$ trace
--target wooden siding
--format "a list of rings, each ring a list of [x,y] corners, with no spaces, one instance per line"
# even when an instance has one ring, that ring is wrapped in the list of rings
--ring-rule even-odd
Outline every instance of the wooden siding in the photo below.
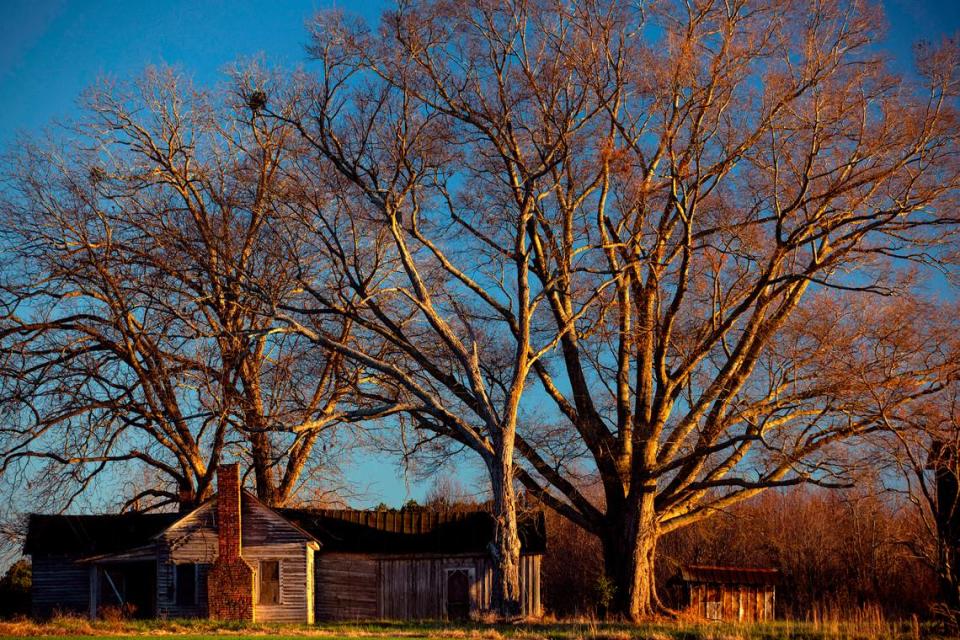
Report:
[[[242,493],[242,523],[241,556],[254,568],[256,589],[260,560],[280,560],[281,603],[277,605],[255,606],[254,616],[257,621],[295,622],[309,622],[312,616],[308,602],[307,592],[312,593],[313,574],[307,570],[308,562],[307,555],[315,545],[308,534],[291,524],[247,493]],[[158,615],[169,617],[207,617],[207,574],[218,553],[218,540],[215,501],[210,501],[169,528],[164,534],[158,547]],[[194,563],[199,564],[198,583],[201,593],[196,606],[186,607],[176,605],[175,583],[175,564]]]
[[[157,577],[157,617],[182,618],[203,618],[208,616],[207,589],[207,580],[212,560],[205,557],[191,558],[171,550],[162,544],[158,548]],[[196,604],[192,605],[177,604],[176,564],[197,564],[197,570],[196,590],[197,590]]]
[[[326,554],[320,553],[316,562],[316,617],[325,620],[390,619],[441,619],[447,617],[447,576],[451,570],[466,569],[471,579],[470,589],[471,613],[475,614],[490,608],[493,576],[490,560],[483,556],[400,556],[353,554]],[[533,617],[543,615],[539,598],[541,555],[525,555],[521,557],[520,576],[523,615]]]
[[[305,545],[301,542],[297,543],[274,544],[257,546],[243,545],[242,556],[254,569],[254,620],[258,622],[309,622],[309,609],[307,603],[307,593],[312,591],[308,582],[314,577],[307,574],[307,556]],[[280,562],[280,602],[275,605],[257,605],[259,597],[259,563],[263,560],[275,560]]]
[[[48,617],[56,613],[88,614],[90,606],[89,596],[91,579],[89,565],[75,563],[70,557],[58,556],[35,555],[32,559],[33,586],[32,591],[32,612],[35,617]]]
[[[688,611],[694,615],[706,619],[718,619],[749,622],[774,620],[775,614],[775,588],[771,586],[747,586],[704,584],[693,584],[688,586]]]
[[[372,619],[380,617],[378,607],[378,564],[375,558],[358,554],[326,554],[321,551],[315,557],[315,612],[317,620],[349,620]]]

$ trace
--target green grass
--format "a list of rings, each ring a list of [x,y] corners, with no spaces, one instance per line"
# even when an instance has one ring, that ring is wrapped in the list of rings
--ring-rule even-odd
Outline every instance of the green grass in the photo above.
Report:
[[[28,621],[0,622],[0,637],[84,638],[99,638],[168,637],[172,640],[197,640],[209,638],[271,638],[338,640],[374,639],[379,640],[443,639],[480,640],[866,640],[876,638],[884,640],[946,639],[934,626],[914,622],[863,621],[849,622],[830,621],[817,623],[780,621],[761,624],[738,624],[691,622],[646,623],[637,625],[580,621],[510,624],[454,624],[443,622],[381,622],[297,625],[219,623],[206,620],[192,620],[91,622],[81,618],[61,618],[42,624]]]

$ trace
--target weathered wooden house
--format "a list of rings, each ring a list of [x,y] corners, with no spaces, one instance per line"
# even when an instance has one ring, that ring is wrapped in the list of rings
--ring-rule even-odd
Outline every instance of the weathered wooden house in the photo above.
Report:
[[[94,618],[107,607],[124,607],[138,617],[206,617],[260,621],[309,622],[334,619],[464,618],[490,608],[492,575],[489,551],[493,533],[493,519],[484,512],[440,514],[422,510],[364,512],[335,510],[271,509],[240,487],[238,467],[229,464],[218,472],[218,495],[188,514],[31,515],[24,552],[33,557],[33,614],[42,617],[58,612],[84,613]],[[540,565],[546,542],[542,514],[525,519],[521,527],[521,582],[523,615],[540,616]]]
[[[711,566],[703,565],[685,565],[667,584],[680,590],[680,607],[688,613],[709,620],[758,621],[774,620],[775,614],[776,587],[780,582],[781,574],[777,569]]]

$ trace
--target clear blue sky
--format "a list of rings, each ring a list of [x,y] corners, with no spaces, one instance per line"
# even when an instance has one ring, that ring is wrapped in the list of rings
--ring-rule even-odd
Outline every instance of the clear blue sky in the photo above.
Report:
[[[334,1],[319,0],[0,0],[0,148],[10,143],[17,131],[34,132],[54,119],[70,116],[80,92],[102,76],[133,77],[146,65],[162,63],[179,65],[199,83],[216,82],[223,67],[239,58],[263,55],[271,62],[291,67],[304,61],[305,21],[318,10],[335,6],[374,19],[387,3],[381,0]],[[918,39],[937,39],[960,30],[960,0],[884,0],[890,29],[883,43],[904,69],[910,66],[912,43]],[[405,481],[394,465],[369,455],[361,457],[348,473],[355,486],[369,488],[364,504],[399,504],[411,497],[422,498],[424,485]],[[475,468],[463,473],[476,478]]]

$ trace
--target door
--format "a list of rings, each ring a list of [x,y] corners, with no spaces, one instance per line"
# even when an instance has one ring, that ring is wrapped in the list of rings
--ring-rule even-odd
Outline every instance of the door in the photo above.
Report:
[[[455,620],[465,620],[469,618],[470,610],[470,577],[468,569],[454,569],[447,572],[447,613],[448,619]]]

